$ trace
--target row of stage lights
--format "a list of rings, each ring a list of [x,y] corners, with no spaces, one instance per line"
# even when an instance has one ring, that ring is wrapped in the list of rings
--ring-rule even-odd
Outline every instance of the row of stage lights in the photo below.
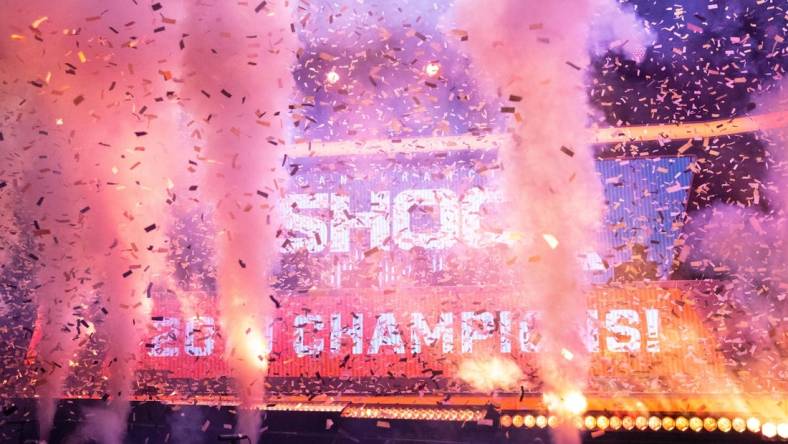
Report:
[[[720,431],[726,433],[732,430],[741,433],[748,431],[755,433],[760,433],[767,438],[779,437],[783,439],[788,439],[788,423],[762,422],[757,418],[751,417],[746,420],[740,417],[735,417],[731,419],[724,417],[715,418],[709,417],[702,419],[698,417],[687,418],[683,416],[674,417],[642,416],[590,416],[574,418],[574,426],[591,431],[596,430],[649,430],[656,431],[663,430],[670,431],[674,430],[683,431],[691,430],[697,432],[704,430],[709,432]],[[541,428],[558,426],[559,421],[557,416],[506,414],[501,416],[500,422],[502,427],[529,428],[537,427]]]
[[[775,438],[788,439],[788,422],[763,422],[756,417],[744,418],[710,417],[702,418],[695,416],[689,418],[682,416],[675,417],[669,416],[598,416],[588,415],[574,418],[575,427],[589,431],[650,430],[680,431],[709,432],[719,431],[726,433],[733,431],[741,433],[745,432],[758,433],[767,438]],[[364,419],[392,419],[415,420],[457,421],[482,421],[487,411],[468,408],[448,408],[368,406],[337,404],[289,403],[278,403],[266,406],[266,410],[327,412],[341,412],[341,417]],[[501,427],[528,428],[538,428],[555,427],[559,425],[559,418],[553,415],[511,414],[503,414],[500,418]]]
[[[345,408],[345,404],[330,404],[291,402],[284,403],[278,403],[266,405],[264,409],[268,411],[287,411],[310,412],[340,412]]]
[[[349,406],[343,410],[341,416],[350,418],[389,419],[422,420],[453,421],[479,421],[484,419],[485,412],[480,410],[457,408],[443,408],[439,409],[431,408],[419,408],[372,406]]]

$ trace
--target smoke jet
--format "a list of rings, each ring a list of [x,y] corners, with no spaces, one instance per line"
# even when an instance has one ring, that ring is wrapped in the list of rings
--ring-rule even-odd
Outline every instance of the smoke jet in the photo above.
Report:
[[[216,3],[196,3],[190,6],[186,27],[184,92],[186,109],[197,129],[197,148],[209,160],[204,165],[202,191],[213,207],[213,220],[217,230],[215,241],[217,254],[216,273],[221,330],[225,340],[225,359],[235,380],[241,405],[237,431],[256,440],[259,434],[260,414],[256,407],[263,401],[268,348],[263,331],[271,320],[269,310],[274,308],[267,296],[271,290],[270,277],[278,252],[276,234],[279,224],[275,209],[283,181],[280,148],[288,140],[288,100],[293,89],[292,70],[297,42],[290,3],[282,1],[262,3],[257,9],[251,5]]]
[[[498,91],[508,103],[502,104],[501,111],[513,114],[510,128],[511,141],[500,154],[504,170],[504,187],[508,195],[510,225],[525,236],[516,248],[522,286],[530,291],[528,305],[544,313],[539,329],[544,332],[543,345],[538,360],[542,390],[553,399],[575,399],[585,388],[588,354],[583,345],[582,330],[585,326],[587,284],[584,280],[580,260],[584,254],[594,249],[603,209],[603,194],[595,170],[588,126],[590,111],[585,86],[585,68],[589,63],[593,23],[599,13],[618,9],[601,0],[581,0],[569,2],[549,2],[514,0],[490,2],[480,8],[478,2],[459,0],[456,5],[454,24],[461,29],[453,34],[468,36],[459,43],[470,55],[478,77],[492,91]],[[566,427],[558,429],[556,438],[561,442],[580,442],[577,433]],[[556,412],[568,418],[576,408],[560,409]],[[617,32],[629,26],[610,26]],[[642,40],[642,35],[631,40]]]
[[[166,35],[154,39],[154,25],[163,18],[148,7],[134,4],[108,5],[101,1],[85,0],[64,5],[41,1],[13,2],[3,17],[2,29],[12,29],[11,39],[4,33],[1,49],[4,61],[1,73],[4,119],[11,120],[3,148],[22,153],[17,164],[21,191],[15,204],[18,223],[33,240],[40,288],[36,294],[41,338],[37,345],[37,362],[43,376],[38,381],[40,437],[45,440],[51,428],[56,399],[63,395],[63,384],[77,349],[80,325],[98,325],[99,335],[109,343],[104,367],[95,371],[104,373],[109,411],[116,419],[91,425],[101,430],[106,442],[122,442],[142,332],[149,307],[145,289],[167,272],[167,249],[166,228],[170,222],[168,210],[177,173],[167,141],[178,111],[166,90],[171,88],[161,70],[169,54],[177,49],[177,41]],[[85,312],[77,312],[95,294],[106,311],[90,323]]]

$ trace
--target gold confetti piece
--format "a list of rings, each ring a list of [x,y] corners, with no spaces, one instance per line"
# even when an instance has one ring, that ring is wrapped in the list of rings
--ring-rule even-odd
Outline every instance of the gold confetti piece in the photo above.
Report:
[[[681,191],[683,189],[680,183],[677,183],[667,188],[664,190],[668,193],[673,193]]]
[[[458,29],[453,29],[451,32],[453,35],[459,38],[464,41],[468,39],[468,32],[464,30]]]
[[[543,238],[547,243],[551,249],[556,249],[559,243],[558,239],[553,235],[548,233],[544,233],[546,234],[543,234]]]
[[[87,60],[85,55],[83,51],[79,51],[78,53],[78,57],[81,63],[85,63]]]
[[[25,38],[24,36],[17,34],[11,34],[10,37],[13,40],[24,40]]]
[[[37,29],[41,24],[47,20],[48,20],[48,17],[47,16],[43,16],[33,22],[32,22],[31,26],[33,29]]]

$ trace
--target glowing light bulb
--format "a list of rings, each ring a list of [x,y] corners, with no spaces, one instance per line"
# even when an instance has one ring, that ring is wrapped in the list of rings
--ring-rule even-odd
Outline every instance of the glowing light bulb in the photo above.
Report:
[[[732,421],[732,428],[737,432],[741,433],[745,431],[746,429],[746,424],[745,420],[739,417],[735,417]]]
[[[754,417],[751,417],[747,419],[746,424],[747,428],[750,432],[755,433],[759,432],[761,428],[761,424],[759,419]]]
[[[603,430],[607,429],[610,424],[610,422],[607,417],[603,416],[598,416],[596,419],[596,423],[597,427],[601,430]]]
[[[336,71],[332,70],[326,74],[326,81],[330,84],[335,84],[340,81],[340,76]]]
[[[438,75],[440,71],[440,67],[442,66],[436,62],[431,62],[426,65],[424,69],[426,74],[430,77],[434,77]]]
[[[767,422],[762,425],[762,435],[768,438],[774,438],[777,434],[777,427],[774,423],[768,422]]]
[[[630,54],[634,61],[639,63],[642,62],[646,54],[647,49],[645,46],[637,44],[633,44],[631,49],[629,47]]]
[[[656,431],[657,431],[661,428],[662,424],[662,422],[659,417],[654,416],[652,416],[648,418],[648,426],[651,430]]]
[[[622,419],[616,416],[614,416],[610,418],[610,425],[611,429],[616,430],[620,429],[622,426]]]
[[[700,432],[703,428],[703,420],[697,417],[692,417],[689,421],[689,425],[692,430],[696,432]]]
[[[731,420],[725,417],[722,417],[717,420],[717,428],[724,433],[726,433],[730,431],[732,427],[732,425]]]
[[[624,417],[622,423],[623,427],[627,430],[631,430],[633,429],[635,424],[633,418],[629,416],[625,416],[627,417]]]
[[[529,428],[533,428],[536,424],[536,418],[532,415],[528,415],[524,417],[523,422],[524,425]]]
[[[502,415],[500,419],[500,423],[502,427],[510,427],[513,423],[513,419],[511,416],[507,415]]]
[[[716,430],[717,428],[717,422],[714,418],[708,417],[706,418],[705,418],[703,422],[704,426],[704,429],[708,431],[708,432],[712,432]]]
[[[524,418],[520,415],[515,415],[512,419],[512,423],[515,427],[519,428],[523,426],[525,422]]]
[[[638,429],[642,430],[646,430],[648,427],[648,422],[649,422],[647,418],[643,416],[637,416],[635,420],[635,425]]]
[[[596,426],[596,418],[592,416],[586,416],[584,420],[584,425],[587,430],[593,430]]]
[[[666,430],[667,431],[672,431],[675,427],[675,422],[673,418],[671,417],[666,417],[662,418],[662,428]]]
[[[784,423],[780,423],[777,427],[777,434],[783,439],[788,439],[788,423],[782,422]]]
[[[676,419],[675,424],[676,428],[681,431],[686,431],[689,426],[689,422],[686,417],[681,416]]]

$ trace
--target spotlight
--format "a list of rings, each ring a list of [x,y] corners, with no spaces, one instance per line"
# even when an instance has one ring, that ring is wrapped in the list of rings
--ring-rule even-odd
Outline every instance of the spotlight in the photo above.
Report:
[[[558,425],[559,421],[558,422],[558,417],[553,415],[550,415],[548,418],[547,422],[548,426],[554,428]]]
[[[635,420],[635,425],[638,429],[642,430],[646,430],[648,427],[648,422],[649,422],[647,418],[643,416],[637,416]]]
[[[689,428],[689,423],[688,419],[682,416],[680,416],[676,419],[675,424],[676,428],[681,431],[685,431]]]
[[[633,46],[630,50],[631,55],[634,61],[639,63],[644,59],[647,50],[645,46],[637,44]]]
[[[524,422],[524,418],[520,415],[515,415],[512,419],[512,424],[515,427],[519,428],[523,426]]]
[[[524,417],[523,422],[525,426],[529,428],[533,428],[536,424],[536,418],[532,415],[528,415]]]
[[[583,423],[585,428],[588,430],[593,430],[596,426],[596,418],[592,416],[586,416]]]
[[[614,416],[610,418],[610,425],[611,429],[615,430],[619,430],[622,426],[622,419],[616,416]]]
[[[635,423],[632,417],[628,416],[627,416],[623,418],[622,423],[623,427],[627,430],[631,430],[635,427]]]
[[[696,417],[692,417],[689,421],[689,428],[696,432],[700,432],[703,428],[703,422],[700,418]]]
[[[536,419],[536,426],[540,428],[544,428],[547,426],[548,422],[547,418],[543,415],[539,415]]]
[[[703,422],[703,426],[706,431],[711,432],[715,431],[717,428],[717,422],[714,418],[708,417],[706,418],[705,418]]]
[[[753,433],[757,433],[759,432],[761,428],[761,424],[759,419],[754,417],[751,417],[747,419],[746,424],[748,430]]]
[[[722,417],[717,420],[717,429],[718,429],[724,433],[726,433],[730,431],[732,427],[732,425],[731,420],[725,417]]]
[[[777,427],[774,423],[770,422],[767,422],[762,425],[762,435],[768,438],[774,438],[777,434]]]
[[[441,67],[439,63],[435,62],[430,62],[425,66],[424,70],[426,74],[430,77],[434,77],[438,75]]]
[[[675,424],[676,424],[673,418],[671,417],[665,417],[663,418],[662,419],[662,428],[666,430],[667,431],[671,431],[675,428]]]
[[[332,70],[327,73],[326,76],[326,81],[331,85],[335,84],[340,80],[340,76],[337,72],[332,69]]]
[[[735,417],[732,421],[732,428],[737,432],[741,433],[745,431],[746,429],[746,424],[745,420],[739,417]]]
[[[780,423],[777,427],[777,434],[783,439],[788,439],[788,423],[782,422],[784,423]]]
[[[656,431],[658,431],[662,426],[662,421],[656,416],[652,416],[648,418],[648,426],[651,430]]]
[[[502,427],[506,427],[507,428],[513,425],[513,419],[511,416],[507,415],[502,415],[500,418],[500,423]]]
[[[465,421],[475,421],[479,420],[483,418],[483,414],[479,414],[483,412],[477,412],[473,410],[464,410],[464,417],[463,417]]]
[[[596,419],[596,423],[597,427],[601,430],[603,430],[607,429],[610,424],[610,420],[605,416],[598,416]]]

